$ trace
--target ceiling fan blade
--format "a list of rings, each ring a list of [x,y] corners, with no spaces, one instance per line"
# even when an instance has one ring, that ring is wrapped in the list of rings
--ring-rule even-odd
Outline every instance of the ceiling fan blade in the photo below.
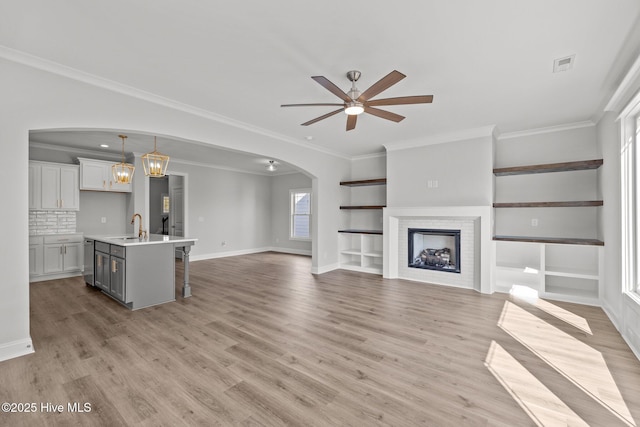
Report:
[[[288,107],[307,106],[344,106],[344,104],[338,103],[309,103],[307,104],[284,104],[280,106],[283,107]]]
[[[378,117],[396,122],[402,121],[405,117],[388,111],[366,106],[364,108],[364,112],[374,115]]]
[[[394,70],[374,84],[366,90],[358,97],[357,101],[362,102],[366,101],[392,86],[400,81],[407,76],[395,70]]]
[[[346,131],[352,130],[355,128],[357,120],[358,115],[348,115],[347,117]]]
[[[433,95],[427,95],[425,96],[410,96],[390,98],[380,99],[368,101],[365,103],[370,106],[400,105],[411,104],[432,103],[433,99]]]
[[[325,88],[341,99],[346,102],[350,102],[352,101],[350,97],[336,85],[324,77],[322,76],[312,76],[311,78],[313,79]]]
[[[307,126],[327,118],[344,111],[344,107],[334,111],[326,114],[322,116],[318,117],[307,122],[300,124],[303,126]]]

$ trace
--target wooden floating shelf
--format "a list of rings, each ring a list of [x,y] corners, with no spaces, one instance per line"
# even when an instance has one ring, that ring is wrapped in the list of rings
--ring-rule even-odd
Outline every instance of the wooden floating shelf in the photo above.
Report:
[[[357,210],[360,209],[381,209],[387,206],[383,205],[366,205],[364,206],[340,206],[340,209],[353,209]]]
[[[493,206],[495,208],[519,208],[538,207],[542,208],[555,207],[594,207],[603,206],[603,200],[596,200],[594,201],[575,201],[553,202],[526,202],[504,203],[494,203]]]
[[[354,186],[361,186],[380,185],[384,185],[388,182],[386,178],[380,178],[378,179],[359,180],[349,181],[344,181],[340,182],[340,185],[353,187]]]
[[[382,230],[373,230],[353,229],[343,229],[345,230],[340,230],[337,232],[342,233],[365,234],[380,235],[384,234]]]
[[[604,242],[600,240],[596,239],[572,238],[563,238],[541,237],[515,236],[494,236],[492,240],[497,241],[525,242],[538,243],[547,243],[564,244],[581,245],[604,246]]]
[[[492,169],[495,176],[500,176],[528,174],[558,172],[585,170],[598,169],[603,163],[603,159],[556,163],[532,165]]]

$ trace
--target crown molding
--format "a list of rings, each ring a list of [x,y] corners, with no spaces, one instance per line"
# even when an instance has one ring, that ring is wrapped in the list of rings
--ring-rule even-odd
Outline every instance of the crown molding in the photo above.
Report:
[[[212,112],[208,110],[190,105],[108,79],[67,66],[11,48],[0,45],[0,58],[64,77],[107,90],[179,111],[250,132],[256,134],[302,147],[346,160],[350,160],[349,156],[321,147],[311,145],[287,136]]]
[[[117,154],[104,152],[99,151],[73,147],[61,146],[37,142],[31,141],[30,140],[29,145],[30,148],[38,148],[47,150],[65,152],[71,154],[75,156],[93,156],[93,157],[97,156],[103,158],[100,160],[109,159],[116,161],[121,160],[121,154]]]
[[[379,153],[374,153],[362,155],[351,157],[351,160],[354,161],[364,160],[387,157],[386,156],[386,152],[377,152]]]
[[[634,88],[634,84],[640,77],[640,55],[634,62],[617,88],[604,109],[606,111],[620,112],[625,107],[625,103]]]
[[[383,144],[387,151],[395,151],[421,147],[451,142],[461,141],[484,137],[494,137],[496,130],[496,126],[492,125],[482,127],[466,129],[423,137],[423,138],[404,141],[394,142]]]
[[[594,127],[595,123],[589,120],[589,121],[576,122],[572,123],[534,129],[504,133],[500,134],[496,139],[503,140],[523,137],[541,134],[565,131],[570,130],[579,129],[589,127]]]
[[[224,166],[223,165],[209,164],[185,160],[171,158],[170,162],[184,165],[201,167],[205,168],[221,170],[263,176],[278,176],[289,175],[299,173],[303,173],[298,171],[282,172],[260,172],[241,169]]]

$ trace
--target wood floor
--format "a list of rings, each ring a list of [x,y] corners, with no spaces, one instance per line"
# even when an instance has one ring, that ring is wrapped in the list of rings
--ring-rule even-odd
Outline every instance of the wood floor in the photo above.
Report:
[[[549,425],[634,426],[640,423],[640,364],[599,308],[552,302],[525,302],[504,294],[482,295],[472,291],[423,284],[340,270],[317,276],[310,275],[310,258],[273,252],[190,263],[193,298],[182,299],[177,288],[177,302],[131,312],[75,278],[31,284],[31,331],[36,353],[0,363],[0,402],[37,403],[37,413],[0,413],[1,426],[80,425],[131,426],[228,425],[357,426],[510,426]],[[90,404],[90,412],[70,413],[68,403]],[[39,406],[48,403],[65,406],[61,412],[45,413]]]

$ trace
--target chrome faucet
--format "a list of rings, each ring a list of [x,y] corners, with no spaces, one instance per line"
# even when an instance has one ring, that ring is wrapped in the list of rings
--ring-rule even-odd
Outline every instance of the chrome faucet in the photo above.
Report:
[[[146,232],[142,227],[142,217],[139,213],[135,213],[132,217],[131,224],[134,224],[136,216],[139,218],[139,226],[138,237],[139,239],[146,238]]]

